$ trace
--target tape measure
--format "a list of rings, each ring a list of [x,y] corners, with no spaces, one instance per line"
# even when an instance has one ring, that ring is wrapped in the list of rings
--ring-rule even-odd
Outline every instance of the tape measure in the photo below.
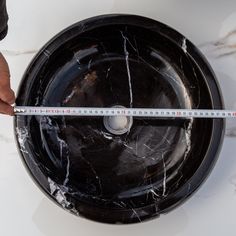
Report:
[[[104,117],[121,116],[134,117],[159,118],[163,117],[164,118],[236,118],[236,111],[230,110],[222,110],[200,109],[171,109],[139,108],[135,108],[113,107],[109,108],[93,107],[50,107],[20,106],[16,106],[14,109],[15,115],[24,116],[82,116],[80,117],[87,116]]]

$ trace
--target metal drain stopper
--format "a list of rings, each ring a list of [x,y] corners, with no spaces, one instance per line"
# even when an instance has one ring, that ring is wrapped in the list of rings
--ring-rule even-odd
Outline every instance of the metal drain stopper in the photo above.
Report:
[[[118,115],[116,116],[105,116],[103,120],[105,128],[111,133],[117,135],[121,135],[127,133],[130,129],[133,123],[133,117],[129,116],[122,115]],[[112,107],[121,108],[125,108],[122,106],[114,106]]]

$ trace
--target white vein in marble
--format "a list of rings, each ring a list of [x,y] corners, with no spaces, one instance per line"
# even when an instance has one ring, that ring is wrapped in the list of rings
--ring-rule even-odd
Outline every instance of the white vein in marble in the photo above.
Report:
[[[55,198],[60,205],[65,209],[70,211],[77,215],[79,215],[79,213],[75,208],[73,204],[67,199],[66,194],[68,194],[68,188],[67,188],[64,186],[59,185],[52,180],[52,179],[48,177],[48,181],[50,189],[50,194],[55,197]]]
[[[188,125],[185,130],[185,138],[186,146],[186,150],[184,154],[184,160],[185,160],[187,156],[191,149],[191,137],[193,122],[193,118],[190,118],[189,121]]]
[[[133,96],[132,87],[131,76],[130,72],[129,59],[129,53],[127,49],[127,37],[122,33],[124,32],[121,32],[122,38],[123,36],[124,44],[124,52],[125,56],[126,64],[128,79],[129,86],[130,98],[130,106],[132,109],[133,103]]]
[[[16,127],[16,133],[18,140],[20,148],[20,150],[24,153],[28,153],[28,152],[25,145],[27,141],[27,140],[29,137],[29,135],[27,127],[22,127],[20,128]]]
[[[182,42],[182,48],[185,54],[187,54],[187,48],[186,39],[187,38],[183,37]]]

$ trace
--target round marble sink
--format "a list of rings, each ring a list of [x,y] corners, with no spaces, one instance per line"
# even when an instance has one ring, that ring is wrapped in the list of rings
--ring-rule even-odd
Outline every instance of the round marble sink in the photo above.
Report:
[[[224,132],[224,121],[220,119],[140,119],[123,117],[119,120],[100,117],[15,116],[15,131],[19,149],[23,160],[31,176],[42,190],[55,202],[69,212],[93,220],[106,223],[133,223],[147,220],[168,212],[182,203],[199,187],[209,174],[217,158]],[[219,87],[213,72],[203,56],[193,44],[179,33],[164,24],[144,17],[131,15],[105,15],[88,19],[74,24],[57,35],[43,47],[30,64],[23,77],[17,96],[17,105],[32,106],[110,107],[117,106],[140,108],[157,108],[222,109],[223,105]]]

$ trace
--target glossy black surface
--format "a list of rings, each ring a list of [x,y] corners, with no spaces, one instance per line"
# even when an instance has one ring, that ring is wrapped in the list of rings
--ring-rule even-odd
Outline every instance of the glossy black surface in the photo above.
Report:
[[[143,221],[167,212],[181,203],[196,190],[209,173],[215,162],[220,145],[224,128],[223,119],[135,119],[130,132],[122,135],[115,135],[108,132],[104,126],[102,118],[54,117],[20,117],[15,117],[15,129],[20,151],[28,169],[34,179],[49,196],[65,209],[73,213],[96,221],[110,223],[131,223]],[[17,105],[42,106],[76,106],[109,107],[117,105],[128,107],[223,109],[220,92],[215,77],[206,61],[194,45],[176,31],[161,23],[140,16],[124,15],[108,15],[93,18],[80,22],[68,28],[52,39],[37,55],[27,69],[18,92]]]

